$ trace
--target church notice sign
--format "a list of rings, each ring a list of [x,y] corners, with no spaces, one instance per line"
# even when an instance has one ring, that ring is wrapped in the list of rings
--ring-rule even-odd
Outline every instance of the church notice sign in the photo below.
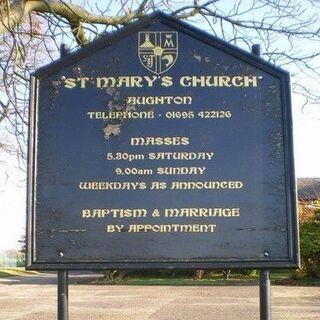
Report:
[[[33,269],[176,268],[243,268],[296,267],[298,263],[295,181],[293,173],[289,74],[259,58],[161,13],[156,13],[117,32],[101,38],[75,53],[71,53],[33,74],[30,120],[28,210],[28,268]]]

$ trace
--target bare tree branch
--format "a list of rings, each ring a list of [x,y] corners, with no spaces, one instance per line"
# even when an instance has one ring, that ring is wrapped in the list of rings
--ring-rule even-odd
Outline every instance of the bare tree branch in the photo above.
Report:
[[[1,8],[0,13],[0,34],[14,29],[22,20],[26,15],[33,12],[36,13],[50,13],[65,19],[69,22],[72,31],[78,44],[83,45],[87,43],[86,36],[80,24],[84,23],[111,25],[113,26],[126,24],[135,19],[142,17],[144,8],[148,0],[143,0],[137,10],[125,14],[121,16],[113,16],[97,15],[91,14],[81,7],[80,6],[62,1],[55,1],[51,0],[47,1],[32,0],[30,1],[22,1],[14,3],[10,6],[6,5]]]

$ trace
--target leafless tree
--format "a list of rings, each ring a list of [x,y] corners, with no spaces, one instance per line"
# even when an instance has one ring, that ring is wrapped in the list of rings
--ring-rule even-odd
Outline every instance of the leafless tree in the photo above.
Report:
[[[58,57],[60,44],[65,41],[72,50],[84,46],[102,33],[117,29],[156,10],[161,10],[177,18],[187,20],[198,27],[235,45],[250,50],[252,44],[261,43],[264,58],[272,63],[290,70],[293,77],[293,91],[303,96],[305,100],[305,106],[319,106],[320,94],[315,83],[319,79],[320,67],[320,18],[320,0],[240,0],[228,1],[216,0],[206,1],[194,0],[190,1],[174,0],[112,0],[100,2],[91,0],[66,1],[58,0],[0,0],[0,77],[0,150],[16,154],[23,160],[26,153],[26,133],[28,121],[28,86],[30,72]],[[11,133],[7,136],[7,142],[3,137],[5,133]],[[9,137],[15,137],[14,141]]]

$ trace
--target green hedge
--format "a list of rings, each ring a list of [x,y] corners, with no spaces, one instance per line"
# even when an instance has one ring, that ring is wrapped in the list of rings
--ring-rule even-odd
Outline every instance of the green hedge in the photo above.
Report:
[[[320,277],[320,208],[316,208],[314,217],[309,221],[305,222],[300,225],[300,245],[302,265],[302,270],[309,276],[316,277]]]

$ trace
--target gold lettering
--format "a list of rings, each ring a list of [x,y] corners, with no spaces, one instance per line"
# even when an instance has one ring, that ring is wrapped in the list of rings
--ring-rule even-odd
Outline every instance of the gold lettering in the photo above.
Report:
[[[216,228],[216,224],[130,224],[128,229],[127,229],[129,233],[153,232],[158,233],[200,233],[209,232],[213,233]],[[116,230],[116,225],[111,229]],[[126,231],[122,228],[120,232]]]
[[[257,76],[249,75],[240,75],[232,76],[220,75],[218,76],[182,76],[180,79],[180,85],[183,87],[233,87],[231,86],[238,87],[257,87]]]
[[[82,212],[82,218],[90,218],[91,216],[91,210],[89,209],[83,209]]]
[[[184,76],[180,78],[180,85],[183,87],[189,87],[191,86],[190,79],[191,81],[191,77],[187,76]]]
[[[166,189],[167,187],[166,182],[153,181],[151,185],[151,188],[149,189],[153,190],[153,189],[157,190]]]
[[[87,77],[80,77],[76,79],[78,80],[76,81],[80,82],[80,88],[86,88],[86,84],[88,80],[89,82],[89,78]]]
[[[187,137],[133,137],[131,138],[130,139],[130,144],[135,146],[150,145],[188,145],[189,143],[189,138]]]
[[[106,182],[102,181],[98,182],[91,181],[89,182],[80,182],[79,185],[79,189],[82,190],[145,190],[147,186],[145,182]]]
[[[210,160],[213,158],[214,154],[213,152],[159,152],[155,153],[149,153],[148,156],[149,160]]]
[[[226,75],[186,75],[179,78],[179,86],[186,87],[258,87],[258,77],[253,75],[236,75],[232,76]],[[159,78],[156,76],[139,76],[122,76],[118,77],[112,76],[102,76],[94,78],[90,78],[94,81],[97,88],[120,88],[118,87],[134,88],[153,87],[157,84],[163,87],[169,87],[173,85],[173,78],[170,76],[164,76]],[[170,96],[148,97],[139,96],[135,97],[127,97],[127,103],[138,104],[191,104],[185,101],[186,97],[181,96],[181,97]],[[68,89],[76,88],[77,84],[81,89],[86,88],[90,79],[89,77],[79,77],[77,78],[68,78],[64,80],[64,87]],[[187,98],[191,99],[193,98],[189,97]]]
[[[235,76],[232,78],[232,82],[233,86],[237,87],[241,87],[244,86],[244,81],[242,76]]]
[[[244,86],[247,87],[251,87],[249,86],[256,87],[257,87],[257,77],[255,76],[248,76],[244,77]]]
[[[202,175],[206,169],[206,167],[158,167],[157,170],[157,174],[162,175]]]
[[[119,232],[117,233],[124,231],[124,225],[108,225],[106,226],[106,230],[108,233],[112,233]]]
[[[163,78],[162,76],[162,80],[161,85],[164,87],[168,87],[173,85],[173,82],[172,77],[168,76],[164,76]]]
[[[112,77],[97,77],[96,82],[97,88],[98,88],[115,87],[116,83],[116,78]]]
[[[87,114],[89,118],[94,120],[101,119],[103,120],[110,119],[154,119],[154,111],[123,111],[103,112],[95,111],[97,112],[88,111]]]
[[[229,76],[220,76],[219,79],[219,87],[229,87],[231,86],[230,81],[231,80]]]
[[[154,105],[175,104],[180,105],[183,104],[188,105],[192,104],[192,97],[190,96],[128,96],[126,99],[127,104],[132,105]]]
[[[210,189],[239,189],[243,188],[243,182],[239,181],[200,181],[196,182],[192,181],[191,182],[179,181],[175,181],[171,183],[171,189],[186,190],[192,190],[197,189],[195,190]]]
[[[145,78],[147,82],[148,87],[153,87],[153,83],[157,80],[157,76],[152,76],[152,78],[148,76],[145,76]]]
[[[147,213],[147,209],[110,209],[105,208],[101,209],[86,209],[82,210],[82,216],[88,218],[103,218],[107,216],[111,216],[113,218],[135,218],[146,217]]]
[[[226,217],[230,218],[235,217],[239,217],[240,215],[240,208],[166,208],[164,212],[164,216],[167,217]]]
[[[71,89],[75,87],[76,85],[76,79],[72,78],[67,78],[64,82],[65,89],[66,88]]]

